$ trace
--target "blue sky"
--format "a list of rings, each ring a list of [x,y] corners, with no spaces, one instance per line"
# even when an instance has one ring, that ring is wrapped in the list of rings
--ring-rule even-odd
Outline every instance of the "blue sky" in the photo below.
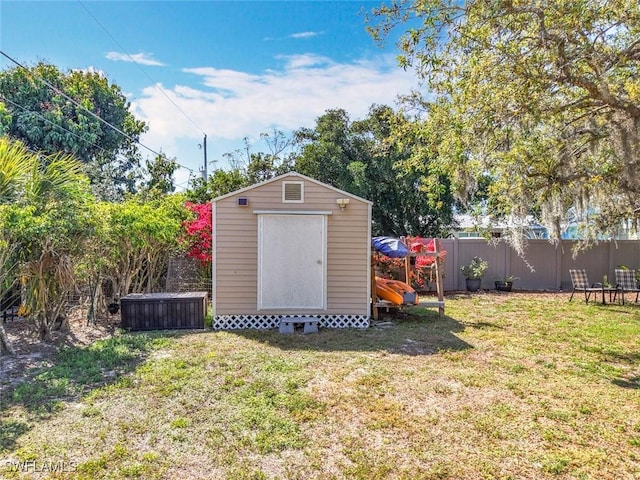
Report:
[[[207,133],[209,167],[229,168],[222,155],[244,147],[243,139],[247,137],[254,151],[267,151],[266,145],[260,143],[259,135],[277,129],[287,134],[301,127],[313,127],[316,119],[330,108],[344,108],[353,119],[363,118],[372,103],[394,105],[399,94],[406,94],[417,85],[415,75],[396,67],[393,41],[381,49],[366,32],[362,9],[369,10],[381,2],[345,1],[221,1],[50,1],[2,0],[0,4],[0,48],[22,64],[32,65],[41,60],[57,65],[60,69],[93,69],[101,72],[121,88],[131,103],[134,114],[150,126],[141,142],[157,151],[163,151],[189,169],[181,169],[176,176],[179,184],[186,184],[191,171],[198,176],[204,154],[198,146]],[[12,63],[2,57],[1,69],[12,67]]]

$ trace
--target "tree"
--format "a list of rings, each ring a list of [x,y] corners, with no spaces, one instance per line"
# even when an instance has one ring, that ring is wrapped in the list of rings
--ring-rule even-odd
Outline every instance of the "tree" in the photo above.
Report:
[[[102,199],[121,199],[124,192],[133,192],[140,177],[140,155],[137,144],[140,135],[148,129],[145,123],[136,119],[130,111],[130,104],[117,85],[111,83],[100,73],[76,70],[64,73],[52,65],[41,62],[30,68],[17,67],[0,72],[0,131],[22,141],[29,148],[49,155],[61,152],[74,156],[84,164],[95,191]]]
[[[92,198],[90,194],[88,180],[82,172],[82,165],[67,154],[41,157],[28,151],[23,145],[10,142],[5,138],[0,140],[0,164],[5,171],[13,172],[11,182],[3,181],[0,209],[0,226],[2,230],[2,239],[15,248],[13,255],[3,261],[3,268],[11,284],[14,278],[19,276],[23,293],[23,302],[35,324],[41,340],[49,340],[52,329],[61,319],[68,295],[75,285],[74,261],[83,251],[84,246],[91,233],[92,220],[90,215]],[[15,164],[19,165],[20,175],[10,168]]]
[[[0,298],[3,305],[0,310],[6,309],[5,298],[11,298],[10,293],[13,289],[15,282],[15,276],[16,268],[15,255],[16,245],[11,243],[4,238],[4,233],[0,231]],[[7,354],[15,355],[15,352],[6,334],[4,327],[4,322],[0,322],[0,356]]]
[[[149,178],[144,182],[140,192],[143,196],[147,196],[152,198],[175,192],[174,174],[178,167],[178,165],[175,159],[170,159],[161,154],[156,156],[153,161],[146,161]]]
[[[295,139],[287,137],[283,132],[274,129],[272,133],[260,133],[260,140],[267,146],[268,152],[252,152],[253,147],[248,138],[244,138],[244,149],[225,154],[232,168],[228,170],[216,169],[206,181],[201,178],[197,178],[192,181],[189,189],[186,193],[190,201],[202,204],[212,199],[244,187],[265,181],[291,171],[295,156]]]
[[[425,114],[412,133],[429,139],[443,168],[448,171],[459,196],[466,199],[475,192],[478,176],[488,174],[492,182],[487,191],[490,210],[497,215],[522,219],[529,214],[539,216],[553,237],[557,237],[568,208],[574,204],[580,210],[585,239],[612,233],[622,219],[640,220],[640,80],[638,64],[640,57],[640,4],[623,0],[570,2],[555,0],[546,2],[422,0],[399,0],[375,9],[369,18],[371,34],[382,41],[394,27],[408,27],[399,43],[401,67],[414,67],[429,89],[428,95],[415,95],[413,105],[424,108]]]
[[[295,170],[346,191],[373,201],[373,212],[372,217],[374,234],[435,236],[445,234],[452,221],[453,198],[449,190],[447,178],[428,168],[428,161],[417,168],[408,162],[414,143],[405,141],[401,143],[392,138],[392,131],[407,123],[407,119],[386,106],[372,106],[368,117],[363,120],[352,122],[345,110],[331,110],[316,120],[316,129],[303,129],[297,132],[298,139],[302,146],[300,156],[296,159]]]
[[[0,204],[10,203],[16,200],[23,191],[26,185],[33,166],[34,159],[32,154],[19,142],[13,142],[5,137],[0,137]]]
[[[246,181],[248,185],[250,185],[263,182],[280,175],[286,173],[291,170],[290,164],[286,162],[282,162],[279,157],[259,152],[257,153],[250,153],[250,159],[245,169]]]
[[[247,177],[244,172],[237,168],[229,170],[218,169],[214,171],[209,176],[206,182],[203,178],[198,178],[192,181],[189,188],[185,193],[187,199],[192,202],[202,204],[207,202],[212,199],[226,194],[249,185]]]
[[[156,291],[162,287],[161,280],[166,273],[169,257],[179,250],[178,240],[180,235],[182,222],[188,218],[189,211],[184,208],[184,197],[180,195],[166,195],[150,201],[143,201],[138,197],[132,197],[121,203],[102,203],[98,205],[98,215],[103,221],[100,231],[100,238],[95,240],[99,242],[94,255],[107,260],[100,272],[101,276],[111,279],[113,284],[114,296],[121,297],[131,293],[139,293]]]
[[[241,172],[246,178],[246,186],[262,182],[291,171],[292,166],[295,156],[295,149],[296,143],[295,138],[287,137],[283,132],[274,129],[271,133],[260,133],[260,141],[267,146],[268,152],[253,152],[254,144],[252,145],[248,137],[244,137],[244,148],[225,154],[233,169]]]
[[[328,111],[316,120],[315,129],[302,128],[296,132],[297,141],[301,146],[301,152],[295,163],[295,169],[317,180],[354,193],[353,177],[348,168],[350,164],[360,160],[358,148],[352,144],[355,138],[350,137],[351,120],[347,112],[342,109],[333,109]]]
[[[26,183],[30,169],[30,155],[23,146],[16,142],[11,142],[6,138],[0,138],[0,212],[3,204],[9,204],[15,201]],[[0,234],[0,298],[4,299],[16,282],[17,262],[16,254],[17,244],[11,241],[8,233],[4,229]],[[10,344],[3,325],[0,323],[0,355],[7,353],[11,354],[15,353]]]

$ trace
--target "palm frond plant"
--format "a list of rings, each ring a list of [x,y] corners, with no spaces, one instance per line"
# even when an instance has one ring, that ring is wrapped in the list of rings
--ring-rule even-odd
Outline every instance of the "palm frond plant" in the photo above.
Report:
[[[16,247],[15,258],[23,290],[23,312],[28,312],[29,317],[35,324],[41,340],[49,340],[51,331],[59,320],[69,292],[75,286],[74,261],[83,255],[86,242],[90,235],[93,223],[91,217],[91,198],[88,179],[82,172],[83,165],[69,155],[40,156],[27,150],[19,144],[13,145],[3,138],[0,142],[0,159],[11,173],[0,180],[0,195],[2,207],[1,226]],[[16,170],[15,161],[23,164]]]
[[[27,150],[25,146],[18,142],[12,142],[5,138],[0,138],[0,204],[9,203],[13,202],[22,192],[34,162],[33,154]]]
[[[506,275],[498,278],[495,282],[495,286],[496,290],[509,292],[512,290],[513,284],[515,280],[520,278],[512,275]]]

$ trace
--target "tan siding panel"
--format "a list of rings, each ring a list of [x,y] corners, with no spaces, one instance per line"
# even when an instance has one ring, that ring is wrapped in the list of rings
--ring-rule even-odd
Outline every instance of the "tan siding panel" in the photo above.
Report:
[[[293,313],[289,311],[280,312],[268,310],[257,311],[257,233],[258,215],[252,213],[257,210],[301,211],[329,211],[333,213],[328,216],[327,247],[327,299],[328,309],[324,311],[298,311],[294,313],[363,314],[368,313],[367,302],[369,261],[368,252],[369,205],[354,198],[344,211],[340,211],[335,202],[341,195],[331,189],[308,181],[304,181],[304,203],[282,203],[282,181],[275,181],[228,197],[216,203],[215,233],[216,237],[216,296],[216,314],[228,314]],[[236,202],[237,197],[249,198],[249,207],[237,207]],[[300,178],[292,176],[283,180],[290,181]]]

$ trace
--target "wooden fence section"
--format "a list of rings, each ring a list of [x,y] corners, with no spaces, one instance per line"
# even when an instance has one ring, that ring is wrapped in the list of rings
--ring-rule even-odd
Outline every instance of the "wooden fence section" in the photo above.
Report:
[[[457,239],[449,238],[440,240],[443,249],[447,251],[445,266],[444,291],[465,290],[465,280],[460,270],[460,266],[468,264],[474,256],[479,256],[488,262],[489,268],[482,280],[482,289],[493,289],[495,280],[511,275],[519,278],[514,281],[514,289],[531,290],[564,290],[571,289],[569,269],[586,269],[590,282],[601,282],[606,274],[611,283],[615,283],[614,269],[621,265],[640,270],[640,240],[603,241],[586,251],[579,252],[574,258],[573,253],[574,241],[563,241],[556,245],[544,240],[530,240],[526,252],[526,261],[521,258],[505,242],[489,243],[482,239]],[[532,272],[527,263],[532,267]]]

